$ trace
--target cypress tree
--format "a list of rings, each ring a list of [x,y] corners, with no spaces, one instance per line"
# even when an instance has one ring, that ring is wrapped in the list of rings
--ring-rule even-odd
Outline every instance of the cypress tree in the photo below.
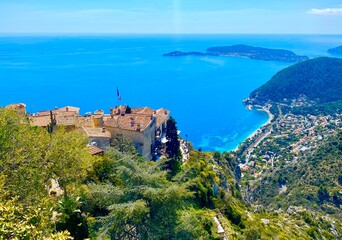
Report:
[[[166,136],[167,140],[168,140],[166,144],[166,153],[170,159],[166,164],[165,168],[170,171],[170,175],[173,176],[179,172],[180,170],[181,165],[180,158],[181,158],[180,145],[178,139],[178,131],[176,126],[176,122],[171,116],[167,121]]]

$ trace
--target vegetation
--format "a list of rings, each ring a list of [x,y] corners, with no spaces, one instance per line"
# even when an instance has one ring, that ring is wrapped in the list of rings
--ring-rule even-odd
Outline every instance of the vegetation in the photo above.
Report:
[[[342,53],[342,46],[337,46],[339,47],[332,48],[327,51],[331,54],[341,55]]]
[[[270,208],[282,208],[285,210],[292,205],[297,206],[302,206],[312,210],[319,211],[336,217],[342,219],[342,212],[340,207],[342,203],[342,195],[341,197],[342,186],[340,181],[342,169],[341,159],[342,153],[342,131],[339,131],[336,135],[332,137],[323,145],[316,150],[313,154],[308,156],[300,161],[294,163],[290,163],[267,174],[262,180],[252,187],[253,191],[253,195],[258,205],[262,204]],[[287,191],[283,193],[279,193],[279,187],[286,184]]]
[[[173,176],[179,172],[180,171],[181,159],[181,153],[179,148],[180,146],[178,139],[178,131],[176,125],[176,121],[171,117],[167,120],[166,137],[167,141],[166,146],[166,152],[167,156],[171,159],[166,163],[165,169],[169,170],[170,171],[170,175]]]
[[[98,184],[91,183],[89,185],[91,193],[91,203],[95,209],[105,209],[108,214],[103,216],[96,227],[99,228],[98,236],[103,236],[107,235],[114,239],[171,239],[175,234],[178,216],[177,211],[183,208],[184,201],[192,195],[187,189],[185,185],[182,186],[167,180],[165,171],[160,171],[160,165],[141,158],[122,154],[111,148],[107,156],[112,163],[110,167],[113,171],[115,178],[109,181]]]
[[[67,239],[71,237],[78,239],[90,238],[95,239],[222,239],[213,217],[217,217],[229,239],[309,239],[313,236],[322,236],[327,239],[332,236],[329,229],[339,231],[339,225],[332,226],[328,220],[317,221],[314,214],[305,214],[290,215],[281,213],[267,212],[262,209],[254,210],[243,202],[239,185],[240,173],[235,156],[229,153],[206,153],[198,151],[192,152],[188,161],[179,167],[179,172],[172,177],[164,170],[167,163],[164,159],[157,162],[149,161],[137,155],[135,150],[123,136],[117,136],[104,156],[95,157],[89,155],[86,146],[87,141],[83,136],[60,129],[49,133],[46,129],[31,127],[25,118],[20,117],[13,111],[0,108],[0,239]],[[317,188],[317,199],[323,202],[336,201],[334,191],[324,186]],[[51,179],[57,180],[59,186],[52,186]],[[338,176],[340,182],[342,177]]]
[[[252,92],[250,96],[258,101],[264,102],[268,101],[277,102],[283,102],[286,100],[297,99],[301,96],[306,96],[310,100],[314,101],[319,104],[337,101],[341,100],[342,84],[342,59],[323,57],[313,59],[295,64],[280,71],[275,75],[264,85]]]
[[[85,178],[91,159],[91,157],[85,149],[86,140],[78,134],[70,132],[66,132],[62,129],[54,133],[49,134],[45,129],[33,128],[28,124],[26,119],[22,118],[12,111],[5,109],[0,109],[0,209],[1,213],[0,234],[1,238],[24,239],[33,239],[53,236],[54,229],[53,222],[49,220],[52,216],[57,206],[55,197],[49,197],[48,187],[52,178],[56,179],[64,190],[65,196],[72,196],[71,191]],[[65,239],[69,234],[61,234],[59,239]]]
[[[299,56],[292,52],[287,50],[279,49],[272,49],[259,47],[255,47],[242,44],[238,45],[219,47],[214,47],[208,48],[206,53],[209,55],[228,56],[240,56],[247,57],[253,59],[257,59],[271,61],[297,62],[303,61],[309,58],[306,56]]]
[[[306,56],[299,56],[292,52],[287,50],[277,49],[272,49],[259,47],[255,47],[241,44],[241,45],[226,46],[220,47],[211,47],[207,49],[205,53],[193,51],[191,52],[173,51],[162,55],[164,56],[173,57],[179,57],[191,55],[192,56],[238,56],[261,60],[270,61],[296,62],[307,60],[309,58]]]
[[[296,107],[292,109],[288,109],[288,111],[293,113],[294,114],[306,115],[309,114],[318,116],[319,115],[330,115],[341,114],[342,108],[342,100],[337,100],[339,101],[328,102],[326,103],[316,104],[312,106],[304,107]]]

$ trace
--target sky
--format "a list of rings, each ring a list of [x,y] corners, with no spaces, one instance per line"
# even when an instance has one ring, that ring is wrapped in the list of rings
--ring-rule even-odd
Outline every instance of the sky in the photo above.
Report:
[[[258,34],[342,34],[342,0],[202,0],[53,0],[0,0],[0,33],[123,33],[144,34],[153,33],[157,34],[164,33],[186,34],[203,33],[213,33],[231,34],[235,33]]]

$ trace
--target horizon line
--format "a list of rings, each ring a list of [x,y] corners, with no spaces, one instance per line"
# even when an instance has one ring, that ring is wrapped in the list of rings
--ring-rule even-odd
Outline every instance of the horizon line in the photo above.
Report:
[[[202,32],[194,33],[175,33],[169,32],[171,33],[162,32],[164,33],[152,32],[145,33],[141,32],[135,32],[137,33],[128,32],[98,32],[100,33],[92,32],[81,32],[77,33],[65,32],[0,32],[0,35],[331,35],[342,35],[342,33],[237,33],[239,32],[233,33],[206,33]]]

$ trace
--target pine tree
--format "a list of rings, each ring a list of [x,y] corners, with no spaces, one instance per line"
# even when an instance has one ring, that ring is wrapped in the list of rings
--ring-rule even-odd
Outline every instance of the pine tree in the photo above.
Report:
[[[94,204],[99,208],[108,210],[108,215],[101,217],[96,224],[100,224],[100,229],[96,237],[101,239],[109,236],[113,239],[172,239],[175,233],[179,217],[178,212],[186,204],[185,200],[192,196],[186,187],[167,180],[167,173],[160,170],[161,162],[151,162],[139,157],[121,153],[117,150],[113,148],[108,150],[107,156],[112,159],[113,166],[112,167],[116,179],[115,183],[91,184],[89,186],[91,190],[91,198]]]
[[[170,159],[166,164],[165,168],[170,171],[170,175],[173,176],[177,174],[180,171],[181,167],[181,160],[180,162],[181,157],[180,146],[178,138],[178,131],[176,126],[176,122],[171,116],[167,121],[166,136],[167,140],[166,147],[166,152],[167,154]]]

